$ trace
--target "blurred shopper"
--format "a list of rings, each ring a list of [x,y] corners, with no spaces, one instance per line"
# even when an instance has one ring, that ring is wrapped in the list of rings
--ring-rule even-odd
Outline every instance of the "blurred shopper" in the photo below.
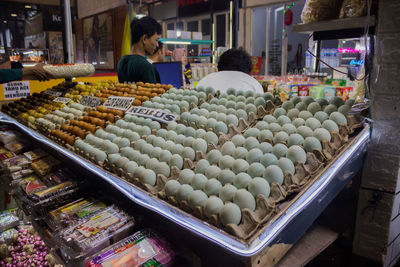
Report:
[[[160,81],[157,78],[157,72],[155,68],[146,58],[146,56],[153,55],[158,46],[158,40],[161,34],[161,25],[154,19],[150,17],[144,17],[138,20],[134,20],[131,24],[131,31],[133,50],[133,54],[122,57],[117,66],[118,76],[119,82],[141,82],[156,83]]]
[[[228,88],[233,88],[237,90],[252,91],[255,93],[264,93],[263,89],[260,83],[254,78],[248,74],[252,68],[252,64],[250,55],[245,51],[241,49],[237,49],[233,48],[228,50],[221,55],[218,64],[218,72],[213,73],[209,74],[199,81],[197,87],[206,87],[210,86],[222,93],[226,92]]]
[[[158,41],[158,46],[154,52],[147,60],[151,63],[155,63],[164,62],[165,60],[165,50],[162,42]]]

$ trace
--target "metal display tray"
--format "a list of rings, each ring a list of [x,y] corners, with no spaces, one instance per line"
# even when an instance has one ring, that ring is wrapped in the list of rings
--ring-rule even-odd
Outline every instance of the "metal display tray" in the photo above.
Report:
[[[189,216],[180,210],[170,206],[161,200],[151,196],[146,192],[139,189],[61,146],[55,143],[46,137],[22,124],[4,113],[0,113],[0,122],[11,124],[25,133],[29,136],[49,149],[61,154],[82,167],[101,178],[135,203],[160,215],[189,231],[197,237],[207,242],[211,242],[213,246],[228,251],[235,256],[242,258],[256,257],[265,253],[265,249],[281,243],[294,244],[319,215],[361,168],[363,163],[363,157],[366,152],[369,141],[370,130],[368,125],[355,137],[351,140],[351,144],[337,158],[310,186],[305,189],[297,199],[256,238],[252,241],[250,245],[246,245],[201,221]]]

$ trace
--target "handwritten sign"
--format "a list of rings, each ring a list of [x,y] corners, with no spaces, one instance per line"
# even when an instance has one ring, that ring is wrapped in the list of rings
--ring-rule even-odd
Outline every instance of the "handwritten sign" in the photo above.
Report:
[[[134,106],[130,108],[125,112],[134,115],[152,119],[158,121],[162,123],[169,123],[176,120],[177,119],[177,115],[158,109],[154,109],[145,107],[140,107]]]
[[[60,97],[56,97],[53,101],[53,102],[57,102],[65,104],[68,104],[71,100],[70,98]]]
[[[58,92],[50,90],[47,90],[43,92],[49,95],[57,96],[61,96],[63,94],[60,92]]]
[[[132,103],[135,98],[133,97],[127,97],[113,96],[109,96],[106,101],[103,105],[104,107],[122,110],[125,111],[130,107]]]
[[[6,83],[3,85],[4,91],[4,99],[10,99],[21,98],[26,97],[30,95],[30,86],[29,81],[23,81],[19,82],[12,82]]]
[[[81,104],[88,107],[96,107],[100,105],[102,101],[101,98],[90,96],[84,95],[81,100],[80,103]]]

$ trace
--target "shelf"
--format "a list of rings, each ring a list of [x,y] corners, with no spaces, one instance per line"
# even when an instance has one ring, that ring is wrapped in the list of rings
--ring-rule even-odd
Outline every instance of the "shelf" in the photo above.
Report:
[[[303,33],[307,34],[314,33],[314,40],[340,39],[361,37],[363,35],[366,19],[366,17],[358,17],[356,18],[348,18],[325,21],[314,22],[305,24],[295,24],[292,28],[292,32]],[[376,16],[370,16],[368,21],[369,29],[369,33],[374,33],[374,29],[376,24]]]
[[[202,221],[188,215],[183,211],[170,205],[163,201],[151,196],[146,192],[128,183],[98,166],[82,158],[76,154],[53,142],[46,137],[20,123],[7,115],[0,113],[0,122],[12,124],[28,136],[34,139],[50,150],[67,158],[72,162],[86,169],[106,182],[135,203],[162,216],[174,225],[179,225],[183,230],[189,232],[178,234],[183,236],[188,235],[194,236],[193,242],[198,241],[216,251],[224,252],[231,251],[230,256],[247,261],[254,257],[263,257],[266,248],[282,243],[287,244],[294,244],[319,215],[352,178],[354,174],[361,169],[369,138],[369,127],[367,126],[346,146],[346,150],[339,154],[336,158],[322,174],[300,194],[296,196],[296,200],[288,207],[286,211],[264,228],[263,232],[248,245],[242,243],[232,237]]]
[[[181,39],[162,38],[160,38],[159,41],[165,44],[169,44],[186,45],[210,45],[215,42],[214,41],[208,40],[199,40]]]

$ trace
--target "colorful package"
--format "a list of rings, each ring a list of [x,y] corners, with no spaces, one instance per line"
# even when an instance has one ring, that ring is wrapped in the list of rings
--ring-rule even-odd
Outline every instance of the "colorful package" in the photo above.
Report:
[[[298,96],[301,97],[309,96],[309,87],[312,85],[298,85]]]
[[[25,156],[32,162],[36,161],[40,159],[49,155],[49,154],[44,151],[41,149],[36,149],[32,151],[25,152],[24,155]]]
[[[327,84],[335,86],[346,86],[346,80],[344,79],[327,79],[326,81],[326,85]]]
[[[19,184],[24,193],[28,195],[45,189],[48,187],[35,175],[30,175],[19,182]]]
[[[324,97],[324,87],[322,86],[310,86],[309,89],[309,96],[311,96],[315,99],[319,99]]]
[[[329,102],[330,100],[330,99],[336,95],[336,87],[332,86],[325,86],[324,89],[324,98],[328,100]]]
[[[353,87],[337,87],[336,90],[336,96],[342,97],[341,98],[345,101],[347,101],[349,99],[350,95],[353,90]]]
[[[86,267],[134,267],[139,266],[143,267],[148,266],[167,266],[173,263],[176,254],[166,242],[149,229],[145,229],[134,234],[122,240],[116,244],[107,248],[91,257],[91,259],[86,262]]]

